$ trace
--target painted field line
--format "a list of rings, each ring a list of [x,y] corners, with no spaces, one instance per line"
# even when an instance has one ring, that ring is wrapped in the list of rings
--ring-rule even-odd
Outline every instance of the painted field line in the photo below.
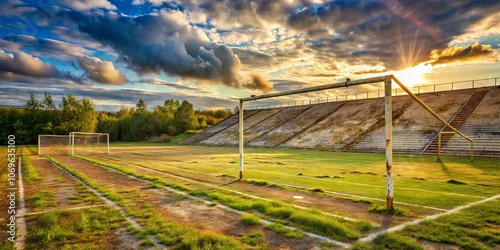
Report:
[[[25,242],[25,238],[27,233],[26,224],[24,217],[23,217],[26,212],[25,206],[24,195],[23,179],[22,174],[22,156],[20,156],[18,161],[18,171],[19,203],[19,209],[17,213],[20,217],[16,216],[17,225],[19,226],[17,233],[17,239],[14,245],[15,250],[16,249],[24,249]]]
[[[232,189],[221,187],[218,185],[211,184],[194,180],[194,179],[184,177],[179,175],[161,171],[154,169],[135,164],[131,164],[138,168],[160,174],[167,175],[183,180],[200,184],[213,188],[219,189],[234,193],[251,198],[263,200],[268,201],[274,201],[270,199],[250,194],[245,193]],[[349,221],[353,221],[355,222],[360,220],[352,218],[331,213],[322,211],[318,211],[322,214],[338,218]],[[310,209],[310,208],[305,207],[293,204],[289,204],[294,207],[305,210]],[[98,165],[104,167],[106,166]],[[203,171],[199,173],[204,173]],[[99,165],[94,163],[92,164]],[[128,163],[126,164],[130,164],[132,163]],[[110,160],[114,159],[107,159]]]
[[[86,187],[102,200],[108,205],[118,210],[125,218],[133,226],[142,230],[142,228],[138,222],[127,216],[124,209],[114,202],[103,196],[99,191],[88,185],[84,182],[72,174],[67,170],[63,168],[45,156],[46,159],[50,161],[53,165],[62,170],[70,177],[72,178]],[[161,245],[158,241],[154,235],[152,235],[151,238],[155,246],[158,247],[165,248],[165,246]]]
[[[358,240],[358,241],[365,242],[370,242],[376,238],[377,236],[388,233],[399,231],[410,225],[415,225],[420,223],[424,221],[433,220],[443,216],[453,214],[476,205],[495,200],[499,198],[500,198],[500,194],[478,201],[474,202],[461,206],[456,207],[443,213],[427,216],[421,219],[419,219],[405,223],[399,225],[391,228],[382,230],[378,232],[371,234],[363,238]]]
[[[371,187],[379,188],[385,190],[386,187],[381,185],[376,185],[359,183],[334,180],[323,179],[307,176],[301,176],[283,173],[279,173],[252,169],[247,169],[244,171],[251,172],[256,172],[260,173],[280,175],[301,178],[309,179],[317,181],[321,181],[333,183],[338,183],[351,185]],[[473,195],[448,192],[436,191],[421,189],[414,188],[398,187],[398,190],[402,190],[417,191],[432,193],[450,195],[467,197],[480,198],[480,199],[487,198],[486,196]],[[220,174],[206,172],[204,171],[190,169],[173,166],[164,163],[163,167],[182,170],[188,172],[208,174],[213,176],[217,176]],[[109,160],[118,161],[124,162],[124,160],[109,157],[97,156],[100,158]]]
[[[316,178],[308,176],[302,176],[280,173],[258,170],[247,169],[245,171],[265,173],[272,174],[288,176],[316,180],[335,183],[341,183],[345,184],[361,186],[374,187],[383,189],[387,188],[385,186],[375,185],[370,184],[356,183],[343,181],[333,180],[329,180],[322,178]],[[399,190],[403,190],[418,191],[433,193],[451,195],[470,197],[477,198],[488,198],[485,196],[471,195],[465,194],[446,192],[421,189],[412,188],[398,187]]]
[[[269,199],[248,194],[239,192],[235,190],[229,189],[206,183],[193,180],[194,179],[184,177],[177,174],[170,173],[161,171],[133,163],[125,163],[127,164],[131,164],[139,168],[146,170],[168,175],[184,180],[198,183],[232,192],[249,197],[259,199],[271,201]],[[385,202],[386,200],[378,198],[350,194],[332,191],[325,191],[326,193],[357,198],[371,199]],[[440,211],[449,211],[446,209],[433,207],[414,204],[402,202],[395,201],[393,202],[397,204],[418,207],[423,208]],[[274,184],[278,185],[291,187],[304,190],[309,189],[306,187],[281,183],[269,182],[270,184]],[[336,217],[342,218],[346,220],[357,221],[356,219],[351,218],[333,214],[326,212],[322,212],[322,213]],[[217,174],[213,174],[194,170],[186,170],[188,171],[195,172],[203,174],[209,174],[217,176]],[[106,157],[101,157],[107,160],[122,162],[124,161]],[[166,165],[167,168],[171,168],[175,169],[184,170],[183,168],[174,167],[172,166]],[[306,209],[308,208],[296,205],[292,205],[298,208]],[[100,156],[96,158],[101,158]],[[314,179],[318,178],[311,178]]]
[[[348,248],[352,246],[351,244],[339,241],[323,236],[308,232],[301,231],[305,234],[311,237],[315,238],[335,244],[343,247]],[[210,201],[194,196],[182,191],[168,187],[164,187],[164,189],[176,194],[182,195],[190,199],[196,200],[204,203],[208,205],[214,204]],[[142,181],[147,183],[151,183],[149,181],[138,178],[111,168],[94,163],[88,162],[94,165],[116,172],[134,179]],[[241,215],[245,213],[245,212],[237,210],[221,204],[216,204],[215,206],[228,211]],[[272,224],[273,222],[260,218],[258,219],[265,224]],[[165,174],[165,173],[158,171],[145,168],[139,166],[137,167],[152,171]],[[210,186],[212,185],[191,180],[185,179],[188,181],[194,182]],[[297,228],[289,226],[283,225],[287,228],[293,230],[298,230]]]
[[[40,211],[37,212],[25,213],[24,216],[28,216],[41,214],[49,212],[61,212],[65,211],[78,210],[92,208],[108,206],[107,204],[102,204],[100,205],[93,205],[85,206],[75,207],[60,209],[56,209]]]
[[[325,193],[333,194],[342,196],[346,196],[356,198],[370,199],[384,202],[387,200],[383,199],[370,197],[343,193],[325,190]],[[394,201],[394,203],[404,205],[412,206],[417,207],[424,208],[441,211],[450,211],[446,209],[445,209],[427,206],[425,206],[414,204]],[[301,189],[307,190],[309,188],[305,187],[296,185],[285,184],[279,183],[272,183],[270,184],[275,184],[285,186]]]

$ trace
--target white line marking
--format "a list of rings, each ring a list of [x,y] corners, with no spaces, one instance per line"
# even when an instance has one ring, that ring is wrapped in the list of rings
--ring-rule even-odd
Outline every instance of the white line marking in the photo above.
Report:
[[[336,183],[340,183],[352,185],[363,186],[380,188],[385,189],[386,187],[384,186],[368,184],[359,183],[342,181],[335,180],[331,180],[307,176],[303,176],[288,174],[265,171],[259,170],[249,169],[245,171],[256,172],[258,172],[272,174],[288,176],[317,180],[318,181],[322,181]],[[425,192],[442,194],[451,195],[462,196],[478,198],[486,198],[486,196],[471,195],[465,194],[436,191],[422,189],[410,188],[403,187],[399,187],[397,188],[401,190],[420,191]]]
[[[349,248],[352,246],[351,244],[339,241],[323,236],[312,233],[306,232],[302,232],[311,237],[315,238],[335,244],[341,246],[345,248]],[[168,187],[163,188],[173,193],[179,194],[191,199],[196,200],[203,202],[208,205],[212,204],[212,202],[189,194],[185,192],[181,191]],[[94,165],[125,175],[131,178],[136,179],[147,183],[151,183],[150,182],[130,175],[111,168],[94,163],[88,162]],[[217,204],[216,206],[222,209],[239,214],[244,214],[244,212],[237,210],[221,204]],[[260,218],[258,219],[266,225],[273,223],[273,222]],[[142,169],[160,173],[165,174],[165,173],[158,171],[145,168],[138,166],[137,167]],[[210,186],[217,186],[186,179],[186,180]],[[297,230],[297,228],[285,225],[286,228],[293,230]],[[241,194],[251,196],[251,195],[240,193]],[[231,190],[231,191],[239,193],[239,192]],[[78,159],[84,161],[86,160],[80,159]],[[185,178],[179,177],[177,177],[183,179]]]
[[[92,208],[108,206],[107,204],[104,204],[100,205],[94,205],[75,207],[61,209],[57,209],[47,210],[37,212],[25,213],[24,216],[29,216],[34,215],[41,214],[49,212],[60,212],[72,210],[76,210]],[[19,216],[21,216],[20,214]]]
[[[18,168],[18,174],[19,196],[19,207],[18,214],[22,217],[16,217],[17,223],[18,227],[19,226],[17,234],[17,239],[14,245],[14,248],[19,250],[24,249],[25,237],[27,232],[26,225],[24,217],[23,217],[26,211],[25,207],[24,194],[24,190],[22,176],[22,156],[19,157]]]
[[[387,229],[382,230],[378,232],[371,234],[363,238],[358,240],[358,241],[365,242],[370,242],[376,238],[378,236],[387,233],[398,231],[404,229],[406,226],[411,225],[415,225],[428,220],[433,220],[443,216],[456,213],[462,210],[476,205],[494,200],[500,198],[500,194],[478,201],[474,202],[461,206],[456,207],[443,213],[427,216],[421,219],[401,224],[397,226]]]
[[[334,194],[336,195],[352,197],[357,198],[370,199],[380,201],[385,201],[383,202],[387,201],[383,199],[370,197],[343,193],[325,190],[326,193]],[[434,207],[418,205],[409,203],[400,202],[394,201],[394,203],[399,204],[411,206],[424,208],[436,210],[441,211],[447,211],[449,210]],[[296,185],[292,185],[280,183],[273,183],[276,184],[290,187],[307,190],[309,188],[305,187]]]
[[[274,200],[270,199],[241,192],[232,189],[221,187],[218,185],[211,184],[203,182],[196,181],[196,180],[184,177],[174,174],[157,170],[151,168],[145,167],[135,164],[127,163],[144,170],[149,171],[156,173],[167,175],[183,180],[200,184],[213,188],[215,188],[223,190],[234,193],[251,198],[263,200],[268,201],[272,201]],[[322,214],[338,218],[344,219],[344,220],[357,222],[359,220],[352,218],[331,213],[322,211],[318,211]],[[304,210],[310,209],[311,208],[304,207],[299,205],[291,204],[290,203],[291,206]],[[109,159],[107,160],[111,160],[113,159]],[[200,172],[198,173],[202,173],[204,172]],[[101,166],[104,167],[106,166]]]
[[[134,220],[126,215],[125,209],[119,206],[119,205],[103,196],[99,191],[88,185],[84,182],[75,176],[67,170],[63,168],[54,162],[50,159],[46,157],[45,158],[47,159],[54,165],[58,168],[62,170],[66,173],[72,178],[79,182],[85,186],[100,198],[105,201],[106,204],[120,211],[120,213],[124,216],[125,216],[126,220],[134,226],[142,230],[142,228],[139,223],[138,223]],[[161,245],[158,241],[156,237],[153,235],[151,235],[152,240],[156,247],[160,247],[164,248],[165,246]]]

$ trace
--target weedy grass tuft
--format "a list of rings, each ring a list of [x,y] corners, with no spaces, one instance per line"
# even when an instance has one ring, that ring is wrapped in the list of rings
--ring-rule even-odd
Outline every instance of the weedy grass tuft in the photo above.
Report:
[[[185,186],[180,184],[170,183],[161,180],[157,177],[153,177],[148,175],[138,174],[135,170],[127,169],[117,165],[97,160],[87,157],[79,155],[78,155],[73,156],[73,157],[92,163],[113,169],[128,175],[134,176],[134,177],[148,181],[150,181],[152,186],[156,188],[163,188],[163,186],[169,187],[175,189],[182,191],[189,191],[190,189]]]
[[[265,226],[266,229],[273,231],[288,238],[301,239],[305,237],[305,234],[301,231],[297,230],[293,230],[286,227],[283,224],[279,223],[273,223]]]
[[[54,191],[42,190],[37,190],[35,193],[26,198],[26,202],[29,206],[34,208],[37,210],[42,209],[48,207],[52,207],[56,206],[55,195]]]
[[[25,156],[21,158],[22,163],[22,167],[23,181],[29,184],[30,184],[37,181],[41,181],[42,179],[38,172],[34,167],[31,162],[31,161],[28,156]]]
[[[262,223],[259,218],[259,217],[254,214],[250,214],[246,213],[241,216],[241,221],[244,225],[249,226],[261,225]]]
[[[260,245],[266,242],[266,239],[263,233],[259,231],[252,231],[248,234],[243,236],[242,241],[244,243],[249,245],[254,246]]]
[[[125,220],[119,211],[110,207],[95,208],[57,212],[52,211],[30,216],[27,219],[27,229],[28,233],[26,237],[25,246],[26,249],[59,249],[66,245],[78,246],[84,249],[100,249],[105,248],[106,242],[101,242],[102,238],[110,233],[112,229],[120,227]]]
[[[465,249],[496,249],[500,247],[500,233],[497,232],[500,225],[500,201],[496,200],[474,206],[463,210],[457,213],[444,216],[433,221],[425,221],[418,225],[408,226],[399,234],[410,237],[414,237],[420,240],[424,240],[439,243],[443,243],[458,246]]]
[[[370,212],[386,214],[391,215],[403,216],[407,214],[407,212],[403,209],[398,207],[394,207],[392,210],[388,210],[387,207],[378,205],[376,204],[372,204],[368,210]]]

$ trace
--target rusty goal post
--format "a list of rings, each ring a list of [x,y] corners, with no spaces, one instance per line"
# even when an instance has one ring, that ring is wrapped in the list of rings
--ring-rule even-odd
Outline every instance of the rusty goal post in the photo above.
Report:
[[[415,95],[400,81],[393,75],[382,76],[355,80],[347,80],[343,82],[339,82],[323,85],[310,87],[301,89],[261,95],[252,95],[254,96],[239,99],[239,179],[243,179],[244,163],[244,102],[277,97],[298,94],[313,92],[344,87],[384,82],[384,103],[385,107],[386,161],[386,205],[388,210],[393,210],[393,180],[392,173],[393,161],[392,156],[393,152],[392,129],[392,84],[394,82],[425,109],[450,129],[464,138],[468,138],[442,118]]]

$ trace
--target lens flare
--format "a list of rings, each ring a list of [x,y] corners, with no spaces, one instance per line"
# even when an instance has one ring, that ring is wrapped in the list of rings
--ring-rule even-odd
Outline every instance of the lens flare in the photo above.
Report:
[[[411,88],[415,85],[418,84],[426,83],[427,82],[423,79],[424,75],[430,73],[432,70],[432,66],[428,64],[424,63],[422,63],[422,64],[402,70],[393,73],[397,79],[399,79],[406,87]]]

